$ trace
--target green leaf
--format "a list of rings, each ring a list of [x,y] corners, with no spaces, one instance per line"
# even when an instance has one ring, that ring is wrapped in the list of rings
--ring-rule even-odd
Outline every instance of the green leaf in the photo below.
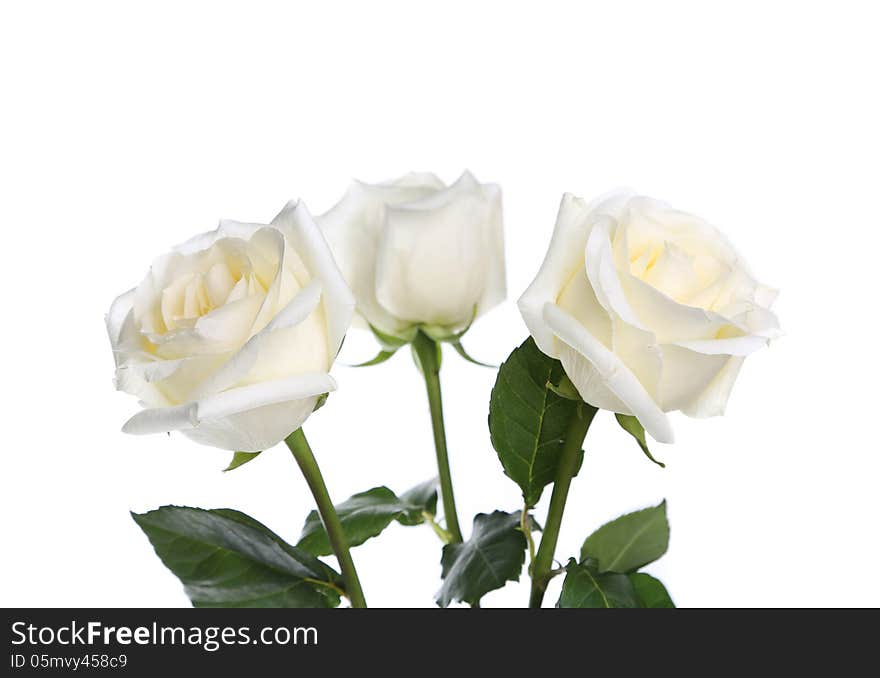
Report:
[[[525,558],[526,540],[520,529],[520,512],[508,513],[496,511],[491,514],[479,514],[475,516],[471,537],[465,543],[455,543],[444,545],[441,559],[443,583],[437,595],[437,602],[443,608],[455,601],[464,601],[475,607],[486,593],[504,586],[507,581],[518,581]]]
[[[233,470],[251,461],[262,453],[260,452],[245,452],[235,451],[232,459],[227,467],[222,471],[227,472]]]
[[[545,487],[554,480],[565,437],[572,417],[578,416],[578,408],[582,407],[586,416],[593,416],[596,410],[587,404],[557,395],[547,385],[561,383],[565,375],[560,362],[547,356],[539,350],[530,337],[522,345],[515,349],[500,367],[490,400],[489,425],[491,440],[506,474],[520,486],[526,505],[531,508],[538,502]],[[584,457],[581,450],[578,466]]]
[[[645,608],[674,608],[675,606],[664,585],[657,579],[646,573],[638,572],[627,575],[629,578],[640,601]]]
[[[335,507],[338,514],[350,546],[354,547],[379,534],[404,510],[397,496],[388,487],[380,486],[354,495]],[[328,536],[317,511],[313,510],[308,514],[298,542],[297,547],[315,555],[330,555],[333,551]]]
[[[394,350],[382,350],[373,358],[364,362],[352,365],[349,367],[365,367],[380,364],[390,359],[396,353],[396,349]]]
[[[644,428],[636,417],[632,416],[615,413],[616,420],[623,429],[633,436],[648,459],[662,468],[665,468],[665,464],[659,461],[653,457],[648,447]]]
[[[669,528],[666,512],[666,501],[657,506],[626,514],[602,526],[586,539],[581,550],[581,559],[593,558],[597,563],[597,570],[601,573],[607,572],[626,573],[634,571],[662,556],[668,548]]]
[[[314,412],[322,408],[326,403],[329,397],[329,393],[324,393],[319,395],[314,406],[313,411]]]
[[[547,387],[554,393],[559,396],[570,400],[581,401],[582,399],[576,389],[576,388],[567,375],[563,375],[558,384],[550,382],[547,383]]]
[[[400,502],[407,507],[405,511],[395,519],[404,526],[415,526],[425,522],[425,512],[431,516],[436,515],[438,499],[438,478],[433,478],[412,488],[400,496]]]
[[[467,323],[462,329],[455,331],[448,326],[432,324],[423,324],[419,326],[420,330],[436,342],[458,343],[464,335],[470,328],[477,315],[478,305],[474,305],[471,315]]]
[[[566,568],[566,574],[557,607],[562,608],[637,608],[642,606],[634,587],[628,576],[624,574],[610,573],[600,574],[587,564],[578,564],[572,558]]]
[[[543,532],[543,527],[536,519],[533,514],[529,513],[527,516],[527,521],[526,526],[530,531],[535,532]]]
[[[434,513],[437,501],[436,482],[432,480],[422,484],[411,490],[400,498],[387,487],[381,486],[354,495],[335,507],[350,547],[357,546],[378,535],[394,520],[398,520],[401,524],[410,526],[424,523],[423,511]],[[318,513],[313,510],[308,514],[296,547],[315,555],[329,555],[333,552],[328,536]],[[428,488],[429,482],[432,489]]]
[[[475,359],[468,354],[464,348],[460,341],[452,342],[453,347],[459,355],[467,361],[476,365],[489,368],[493,368],[497,367],[497,366],[486,363],[481,362]]]
[[[389,334],[381,331],[369,324],[370,329],[384,351],[395,351],[409,343],[415,338],[418,328],[415,326],[403,330],[399,336]]]
[[[232,509],[209,510],[187,507],[165,506],[143,514],[130,514],[146,534],[160,559],[184,583],[185,591],[195,607],[278,607],[295,608],[334,607],[339,604],[339,591],[342,585],[340,575],[310,554],[290,545],[253,518]]]

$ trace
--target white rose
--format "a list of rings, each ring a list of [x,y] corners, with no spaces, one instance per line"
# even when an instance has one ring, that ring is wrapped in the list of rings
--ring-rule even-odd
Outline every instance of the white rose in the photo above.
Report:
[[[122,429],[128,433],[141,434],[176,430],[198,442],[228,450],[259,451],[274,445],[299,428],[313,410],[320,395],[336,389],[329,372],[353,315],[354,301],[317,226],[302,203],[289,203],[269,225],[222,221],[218,229],[195,237],[156,260],[141,285],[116,299],[106,319],[116,362],[116,388],[138,396],[146,409],[133,416]]]
[[[338,204],[317,219],[356,298],[360,318],[379,331],[398,337],[411,337],[417,326],[429,326],[435,335],[454,332],[465,327],[476,317],[501,302],[506,295],[503,233],[500,188],[493,184],[481,184],[466,171],[456,182],[448,187],[434,175],[413,173],[390,182],[373,185],[355,181]]]
[[[765,345],[778,331],[778,320],[769,309],[777,293],[756,282],[741,258],[719,231],[697,217],[676,210],[652,199],[622,191],[589,204],[567,193],[563,198],[550,247],[538,275],[518,304],[535,342],[543,352],[559,359],[583,399],[595,407],[636,416],[652,437],[661,442],[673,442],[673,431],[665,413],[676,409],[695,417],[722,414],[745,356]]]

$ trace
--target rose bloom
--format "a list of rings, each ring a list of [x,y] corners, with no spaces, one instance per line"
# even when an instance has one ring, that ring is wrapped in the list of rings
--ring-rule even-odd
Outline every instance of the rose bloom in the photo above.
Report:
[[[762,347],[780,331],[777,320],[770,308],[777,293],[757,282],[738,253],[717,229],[696,217],[649,198],[622,191],[589,204],[567,193],[563,198],[550,247],[537,277],[518,302],[522,315],[538,347],[549,356],[558,358],[584,401],[596,407],[636,417],[656,441],[673,442],[673,431],[665,413],[677,409],[694,418],[722,414],[745,356]]]
[[[375,329],[392,336],[412,339],[418,326],[423,327],[437,339],[467,327],[471,321],[502,301],[506,295],[503,233],[500,188],[493,184],[481,184],[469,172],[465,173],[449,187],[432,174],[412,173],[387,183],[371,184],[355,181],[337,205],[317,219],[356,298],[359,317]]]
[[[155,261],[141,285],[115,299],[106,321],[116,362],[116,388],[137,396],[145,408],[124,425],[123,431],[139,434],[176,430],[201,443],[229,450],[258,451],[274,445],[299,428],[313,410],[320,396],[336,388],[329,371],[352,318],[354,301],[317,226],[302,203],[289,203],[269,225],[222,221],[218,229],[195,237]]]

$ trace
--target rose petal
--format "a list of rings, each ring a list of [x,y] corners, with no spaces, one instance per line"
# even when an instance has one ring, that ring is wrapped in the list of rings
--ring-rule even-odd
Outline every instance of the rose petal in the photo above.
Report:
[[[746,356],[766,346],[768,342],[767,338],[759,336],[741,336],[709,340],[700,340],[675,342],[675,345],[698,353],[710,355]]]
[[[182,401],[173,402],[159,390],[153,382],[155,376],[167,376],[173,373],[179,366],[181,361],[161,361],[145,362],[147,363],[129,362],[117,368],[115,376],[115,385],[118,390],[128,393],[137,397],[141,404],[148,407],[165,407],[175,405]],[[160,371],[149,372],[150,366],[160,366]]]
[[[624,271],[619,279],[629,304],[630,308],[634,309],[640,326],[653,332],[656,336],[659,343],[667,343],[680,340],[712,339],[722,328],[731,324],[729,319],[717,313],[679,303],[662,292]]]
[[[197,335],[208,342],[214,342],[231,346],[238,345],[245,341],[251,334],[258,314],[265,301],[265,296],[261,294],[255,294],[225,304],[200,317],[195,321],[194,330]],[[164,345],[168,342],[160,341]]]
[[[729,314],[730,320],[744,331],[754,335],[771,339],[779,337],[783,334],[777,317],[772,311],[748,302],[744,302],[725,308],[725,314]]]
[[[483,264],[486,270],[483,294],[477,304],[476,316],[480,316],[506,299],[506,278],[501,190],[497,184],[480,184],[469,171],[465,171],[459,179],[450,188],[451,192],[457,185],[469,191],[478,191],[488,206],[488,214],[483,226],[486,230],[487,244],[487,256]]]
[[[488,257],[485,263],[487,269],[483,294],[478,304],[477,315],[482,315],[505,300],[507,294],[506,277],[506,266],[501,189],[495,184],[482,184],[481,189],[485,199],[489,205],[489,214],[486,224],[488,231]]]
[[[395,334],[403,330],[407,324],[395,318],[379,304],[376,298],[375,271],[378,246],[385,220],[386,205],[393,205],[414,201],[446,186],[433,175],[412,173],[397,180],[376,185],[355,181],[337,204],[317,219],[345,279],[356,297],[359,317],[386,333]]]
[[[681,407],[681,411],[688,416],[700,418],[723,415],[734,384],[744,361],[743,357],[731,357],[704,391],[700,394],[690,403]]]
[[[134,288],[116,298],[111,305],[110,309],[105,318],[106,325],[111,344],[114,349],[119,345],[124,324],[132,311],[136,289]]]
[[[198,388],[231,359],[234,352],[230,351],[225,353],[195,355],[176,360],[166,360],[158,361],[163,367],[139,372],[144,378],[145,383],[161,396],[161,400],[156,401],[154,396],[150,396],[151,391],[147,391],[147,395],[139,394],[140,399],[148,406],[157,406],[178,405],[195,399]],[[135,374],[140,370],[134,368]]]
[[[133,416],[123,425],[122,430],[125,434],[142,435],[179,430],[197,425],[197,403],[187,403],[182,405],[173,407],[156,407],[142,410]]]
[[[272,220],[272,225],[286,235],[291,245],[305,264],[315,280],[320,280],[322,285],[322,301],[328,332],[328,350],[331,361],[337,355],[354,313],[355,299],[335,261],[328,245],[317,225],[302,202],[290,203]]]
[[[736,250],[725,236],[715,227],[699,217],[673,208],[661,201],[644,196],[635,196],[628,205],[629,211],[627,221],[631,256],[644,249],[663,244],[665,240],[673,242],[691,256],[704,255],[733,267],[743,268],[743,262]]]
[[[613,211],[633,194],[627,191],[617,191],[588,204],[582,199],[568,193],[564,194],[559,209],[550,245],[537,276],[518,301],[518,306],[529,330],[539,348],[547,355],[557,358],[553,333],[546,327],[543,317],[543,306],[549,302],[556,303],[559,293],[576,272],[584,268],[584,251],[592,226],[590,218],[594,210]]]
[[[557,305],[575,318],[595,337],[607,348],[612,349],[612,322],[609,313],[600,305],[590,284],[584,269],[578,268],[564,287],[557,300]]]
[[[410,172],[400,177],[386,182],[382,182],[377,185],[361,184],[371,189],[378,187],[380,189],[387,187],[406,188],[414,188],[423,191],[426,189],[437,190],[441,190],[446,187],[443,181],[434,174],[429,172]],[[384,200],[389,203],[396,202],[401,202],[405,200],[390,200],[386,197]],[[411,196],[409,199],[416,199]]]
[[[662,353],[662,375],[658,391],[657,400],[661,408],[665,411],[682,409],[697,398],[709,385],[729,361],[729,355],[712,355],[695,352],[683,347],[669,344],[660,346]]]
[[[674,435],[668,419],[638,379],[619,358],[594,337],[574,318],[554,304],[549,303],[544,306],[544,320],[556,337],[567,344],[592,364],[602,382],[639,420],[649,434],[658,442],[673,443]],[[571,374],[567,373],[586,401],[588,396],[579,389],[583,388],[589,393],[590,384],[583,382],[579,373]]]
[[[306,398],[267,405],[228,416],[219,420],[203,420],[197,427],[180,431],[184,436],[198,443],[232,451],[255,452],[269,449],[283,440],[294,431],[301,427],[314,410],[318,397],[312,396]]]
[[[189,403],[180,406],[145,409],[131,417],[122,428],[124,432],[139,435],[197,428],[204,422],[220,423],[234,415],[276,404],[298,401],[332,391],[336,389],[335,381],[327,374],[306,374],[229,390],[209,397],[203,400]],[[241,440],[242,432],[229,427],[226,439],[215,440],[212,444],[227,449],[239,449],[235,444]],[[297,428],[296,422],[285,422],[283,426],[291,432]],[[278,424],[267,418],[264,424],[274,426]],[[245,436],[253,436],[255,431],[245,432]]]
[[[644,329],[627,298],[619,275],[617,271],[611,241],[611,233],[615,223],[609,217],[601,217],[594,222],[584,249],[584,257],[586,272],[598,301],[606,310],[615,314],[624,322],[639,329]]]
[[[666,242],[661,252],[654,263],[644,274],[641,279],[673,299],[680,302],[697,293],[703,286],[701,277],[696,270],[696,259],[673,243]]]
[[[272,404],[318,395],[336,390],[335,380],[327,373],[315,373],[298,375],[277,380],[263,382],[221,392],[198,401],[197,419],[213,420],[220,419],[241,412]]]
[[[653,333],[627,324],[612,313],[612,351],[636,377],[655,402],[659,400],[660,383],[664,367],[664,355]]]
[[[199,387],[193,395],[193,399],[201,399],[236,386],[248,378],[261,359],[274,364],[277,374],[282,374],[283,365],[277,365],[278,356],[289,354],[295,358],[300,355],[298,350],[272,351],[267,342],[271,336],[279,331],[294,327],[303,322],[314,313],[320,302],[322,293],[322,284],[316,279],[307,286],[259,333],[250,338],[246,344],[224,365]],[[325,350],[322,354],[323,360],[320,365],[314,365],[313,369],[321,366],[328,370],[332,360]],[[301,345],[303,350],[313,343],[307,336]],[[282,337],[291,341],[294,337]],[[291,342],[288,346],[298,346]]]
[[[251,336],[260,332],[273,318],[280,308],[285,307],[301,288],[309,284],[312,279],[311,273],[293,248],[287,246],[284,234],[277,228],[266,227],[256,232],[250,241],[252,258],[260,257],[267,262],[266,277],[271,270],[271,280],[268,284],[263,300],[250,332]]]
[[[224,219],[220,221],[217,229],[199,234],[175,246],[172,251],[185,255],[189,255],[207,250],[219,240],[225,238],[235,238],[247,241],[258,230],[265,225]]]
[[[394,316],[407,321],[448,326],[463,326],[471,319],[487,285],[487,263],[489,255],[489,235],[483,227],[487,223],[491,209],[479,190],[458,184],[419,202],[387,207],[386,212],[386,226],[379,247],[376,266],[376,297],[380,304]]]
[[[592,363],[576,350],[560,339],[554,337],[555,351],[568,377],[576,386],[578,392],[585,401],[597,408],[612,412],[630,415],[632,414],[630,407],[611,392],[603,379]]]

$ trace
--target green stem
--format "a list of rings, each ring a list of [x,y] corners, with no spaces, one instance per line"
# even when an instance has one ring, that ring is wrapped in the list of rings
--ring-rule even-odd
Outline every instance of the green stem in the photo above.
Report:
[[[535,558],[535,546],[529,519],[529,508],[526,504],[521,511],[520,529],[526,538],[528,547],[529,557],[529,562],[528,571],[531,576],[533,566]]]
[[[317,586],[321,586],[332,590],[342,597],[347,597],[346,591],[331,582],[310,578],[303,579],[308,582]]]
[[[431,527],[434,532],[444,544],[450,543],[452,539],[452,535],[445,529],[437,523],[434,516],[426,511],[423,513],[423,517],[427,524]]]
[[[361,586],[340,520],[331,500],[319,467],[301,427],[288,436],[285,441],[297,462],[304,476],[316,502],[318,511],[341,569],[347,595],[353,608],[365,608],[366,604]]]
[[[547,584],[550,578],[550,572],[557,543],[562,519],[572,478],[577,469],[578,455],[596,410],[581,405],[569,425],[559,461],[547,517],[537,554],[533,564],[531,593],[529,608],[540,608],[542,603]]]
[[[423,332],[419,330],[412,344],[412,348],[425,381],[432,423],[441,493],[447,530],[450,534],[452,543],[463,541],[457,515],[450,471],[443,416],[442,397],[439,376],[441,357],[439,345]]]

